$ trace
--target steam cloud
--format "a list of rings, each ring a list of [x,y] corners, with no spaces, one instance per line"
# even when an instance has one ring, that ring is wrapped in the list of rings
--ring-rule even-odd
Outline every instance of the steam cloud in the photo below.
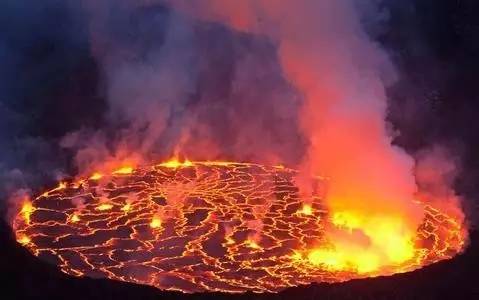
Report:
[[[434,169],[429,154],[420,153],[416,170],[413,158],[392,143],[395,133],[386,121],[387,107],[386,87],[394,82],[396,74],[388,55],[365,33],[361,17],[377,13],[377,7],[361,5],[358,1],[249,1],[207,0],[198,2],[174,0],[166,2],[177,10],[164,12],[158,5],[158,18],[144,19],[145,9],[156,5],[123,1],[119,4],[86,2],[92,18],[93,50],[103,69],[110,109],[108,119],[111,124],[127,124],[113,142],[113,152],[101,144],[112,141],[102,136],[94,140],[84,139],[78,131],[64,140],[65,147],[80,147],[77,156],[80,167],[98,166],[98,162],[122,160],[140,162],[144,159],[148,161],[178,153],[197,159],[230,159],[268,163],[287,163],[301,169],[301,176],[297,179],[302,195],[307,198],[312,193],[310,179],[315,175],[323,175],[330,180],[326,202],[332,212],[338,213],[339,222],[353,223],[357,232],[345,234],[332,231],[331,239],[340,252],[371,251],[388,263],[403,259],[393,248],[408,246],[391,238],[411,239],[423,217],[423,209],[411,200],[417,197],[429,198],[442,186],[448,191],[445,203],[457,207],[457,197],[449,187],[453,182],[444,179],[444,170],[451,174],[456,165],[448,162],[447,155],[440,155],[444,168]],[[105,31],[111,21],[116,29],[133,17],[134,22],[138,22],[137,31],[129,34]],[[219,35],[226,44],[220,46],[210,39],[213,24],[223,24]],[[229,76],[229,85],[222,86],[215,76]],[[144,40],[138,37],[153,33],[145,49]],[[164,32],[150,31],[154,26],[167,28]],[[109,17],[113,8],[118,10],[113,18]],[[416,180],[423,189],[422,194],[418,192]],[[231,59],[223,60],[223,55],[231,55]],[[461,209],[450,209],[459,215]],[[154,46],[160,41],[161,47]]]
[[[101,126],[74,126],[61,139],[60,145],[73,153],[80,173],[93,171],[97,167],[112,168],[120,161],[137,163],[168,158],[173,152],[194,159],[225,159],[260,162],[269,164],[282,163],[298,167],[303,175],[298,179],[303,195],[310,194],[310,175],[325,175],[331,182],[327,201],[333,211],[347,210],[375,217],[386,215],[408,220],[400,230],[414,231],[422,217],[422,210],[410,201],[419,194],[416,180],[428,196],[442,194],[457,207],[457,197],[450,187],[455,168],[445,151],[431,150],[420,153],[416,166],[413,158],[391,142],[396,134],[386,121],[387,107],[385,89],[395,81],[396,73],[388,56],[364,31],[361,17],[383,16],[373,4],[364,5],[356,1],[313,0],[283,1],[249,1],[219,0],[192,1],[172,0],[164,2],[123,0],[119,1],[83,1],[80,9],[87,19],[90,51],[99,66],[103,88],[97,93],[106,99],[107,109]],[[443,163],[439,171],[431,160],[431,152]],[[52,143],[45,143],[46,153]],[[48,166],[43,169],[62,169]],[[448,187],[439,191],[438,186]]]
[[[322,1],[221,1],[211,0],[195,5],[188,1],[171,1],[186,12],[204,19],[222,22],[238,30],[266,36],[278,44],[279,59],[285,76],[303,97],[304,101],[300,109],[299,128],[307,140],[306,153],[300,164],[305,178],[321,173],[331,179],[326,200],[331,211],[349,216],[346,221],[357,223],[355,229],[361,229],[357,234],[345,235],[334,232],[330,236],[339,251],[346,253],[365,250],[374,251],[379,256],[392,260],[396,259],[390,250],[380,244],[391,242],[382,233],[378,236],[377,228],[394,227],[389,234],[412,237],[424,214],[421,207],[412,202],[417,190],[413,170],[413,159],[399,148],[392,145],[392,138],[385,121],[387,104],[384,85],[390,83],[395,74],[386,54],[375,45],[363,31],[355,2],[326,0]],[[307,179],[301,179],[300,184],[303,194],[309,195]]]
[[[275,46],[271,40],[243,34],[216,24],[198,21],[190,16],[166,8],[160,5],[136,3],[131,1],[108,2],[85,1],[86,8],[91,18],[92,43],[93,53],[100,63],[106,88],[106,96],[110,109],[107,116],[109,124],[121,129],[113,135],[106,136],[103,129],[94,133],[82,131],[73,132],[63,140],[63,146],[77,150],[76,160],[82,170],[110,161],[117,162],[122,160],[137,163],[168,158],[174,153],[197,159],[232,159],[270,163],[296,163],[304,153],[304,141],[298,126],[297,117],[300,100],[295,91],[284,79],[275,52]],[[111,33],[111,27],[119,31]]]

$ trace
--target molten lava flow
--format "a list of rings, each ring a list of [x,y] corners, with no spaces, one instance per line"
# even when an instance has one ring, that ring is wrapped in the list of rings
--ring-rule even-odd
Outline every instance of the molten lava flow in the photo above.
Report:
[[[30,215],[31,215],[33,211],[33,207],[31,203],[28,199],[25,199],[25,201],[22,206],[20,213],[22,216],[25,222],[25,223],[29,224],[30,222]]]
[[[303,205],[300,211],[297,211],[300,213],[306,215],[310,215],[314,212],[312,212],[312,208],[310,204],[303,204]]]
[[[157,228],[161,227],[161,219],[159,217],[155,216],[150,223],[150,227],[153,228]]]
[[[113,174],[129,174],[133,172],[133,168],[129,166],[124,166],[126,167],[123,167],[119,169],[114,171]],[[98,172],[96,175],[97,179],[98,177]],[[95,175],[96,174],[92,175],[95,176]],[[101,176],[100,177],[101,179]]]
[[[102,178],[103,176],[101,173],[97,172],[93,174],[89,179],[94,180],[98,180]]]
[[[403,229],[403,220],[390,216],[364,216],[351,211],[326,211],[322,192],[318,191],[307,202],[300,198],[293,180],[298,172],[284,167],[268,167],[256,164],[223,162],[196,162],[172,160],[155,166],[136,169],[125,167],[111,173],[95,174],[84,180],[60,186],[24,203],[14,222],[17,240],[37,256],[58,265],[63,272],[76,276],[104,277],[186,292],[211,291],[242,292],[250,290],[256,292],[277,291],[287,287],[314,282],[335,282],[412,270],[455,255],[464,248],[465,230],[458,221],[435,208],[423,203],[425,218],[414,234]]]
[[[161,166],[175,169],[181,167],[188,167],[193,165],[191,161],[187,160],[186,160],[182,162],[176,158],[175,158],[161,164],[159,165]]]

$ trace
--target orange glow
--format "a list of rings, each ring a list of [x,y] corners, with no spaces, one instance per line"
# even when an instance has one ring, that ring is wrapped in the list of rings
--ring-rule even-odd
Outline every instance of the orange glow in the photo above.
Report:
[[[90,180],[85,180],[81,186],[70,185],[66,190],[54,189],[30,201],[25,201],[14,223],[15,233],[18,241],[36,255],[48,250],[62,258],[62,270],[68,274],[87,276],[100,273],[109,278],[149,284],[165,289],[175,289],[187,292],[208,290],[230,292],[253,291],[257,292],[276,291],[292,286],[318,281],[333,282],[410,271],[434,262],[452,257],[463,249],[468,235],[460,220],[417,200],[410,200],[424,209],[424,218],[420,226],[411,232],[408,219],[394,213],[365,215],[361,211],[342,209],[330,210],[324,206],[325,195],[320,189],[311,197],[303,200],[295,186],[296,170],[247,163],[196,161],[188,163],[179,163],[171,173],[172,164],[138,168],[134,170],[135,176],[108,176],[107,189]],[[74,204],[71,200],[86,194],[93,196],[81,204],[81,212],[65,210],[56,203]],[[121,268],[144,267],[148,280],[138,277],[125,278]],[[166,267],[183,272],[172,272],[178,281],[163,281],[156,271]],[[213,272],[218,280],[205,281],[200,284],[190,278],[205,278],[202,262],[207,262],[207,268]],[[47,219],[52,211],[70,216],[63,221]],[[54,245],[45,244],[44,235],[57,233]],[[77,262],[68,260],[72,252],[86,262],[79,268]],[[102,262],[105,247],[110,254]],[[33,212],[39,218],[29,218]]]
[[[348,270],[361,274],[370,273],[378,270],[380,266],[380,262],[379,258],[375,253],[367,252],[355,251],[351,249],[351,251],[344,251],[336,249],[316,249],[309,252],[307,259],[314,266],[319,266],[334,271]]]
[[[25,245],[29,244],[31,241],[31,240],[28,236],[24,235],[20,237],[17,240],[20,244]]]
[[[410,231],[406,221],[393,216],[364,216],[348,211],[343,211],[334,213],[330,222],[339,229],[344,229],[348,231],[348,234],[344,234],[340,237],[332,235],[330,238],[335,246],[338,253],[342,253],[342,257],[352,268],[356,268],[358,271],[365,270],[375,270],[381,265],[391,265],[404,263],[415,256],[414,241],[416,233]],[[363,242],[358,242],[357,235],[361,235]]]
[[[150,227],[154,229],[161,227],[162,223],[160,218],[157,216],[153,217],[153,218],[150,223]]]
[[[341,270],[346,268],[345,261],[341,254],[335,251],[331,250],[318,249],[311,251],[308,255],[308,259],[311,264],[317,266],[324,265],[327,269],[334,270]]]
[[[127,212],[131,209],[131,205],[128,203],[124,205],[121,209],[122,211]]]
[[[103,203],[96,207],[96,210],[100,211],[104,211],[112,209],[113,205],[108,203]]]
[[[71,222],[75,223],[80,221],[80,219],[78,215],[77,214],[73,214],[71,217]]]
[[[340,212],[336,212],[333,214],[331,222],[336,226],[339,227],[350,229],[350,230],[356,228],[360,227],[361,222],[358,216],[354,214],[349,212],[342,211]]]
[[[313,214],[313,210],[311,205],[309,204],[303,204],[302,209],[298,211],[300,214],[307,215],[311,215]]]
[[[176,158],[174,158],[165,162],[158,164],[163,167],[171,168],[175,169],[181,167],[189,167],[193,166],[193,163],[187,159],[186,159],[182,162]]]
[[[249,239],[246,242],[247,246],[253,249],[261,249],[261,246],[259,245],[258,244],[256,241]]]
[[[229,236],[228,236],[224,238],[226,239],[225,240],[228,245],[235,244],[235,240]]]
[[[27,224],[30,223],[30,217],[34,209],[31,202],[28,200],[26,200],[22,206],[22,207],[20,212],[24,219]]]
[[[334,271],[338,271],[347,270],[363,274],[374,272],[378,270],[381,265],[380,258],[376,253],[368,251],[360,251],[360,249],[349,248],[336,249],[338,248],[317,248],[319,249],[314,249],[308,253],[307,258],[308,262],[314,266],[321,267]],[[299,260],[298,256],[294,256]]]
[[[130,166],[123,166],[125,167],[121,167],[121,168],[114,171],[113,170],[113,174],[118,175],[124,175],[131,174],[133,172],[133,168]]]
[[[104,175],[98,172],[96,172],[88,179],[94,180],[98,180],[102,178],[103,176]]]
[[[73,183],[72,184],[73,188],[77,189],[78,188],[83,184],[85,180],[80,180],[78,181],[77,181]]]

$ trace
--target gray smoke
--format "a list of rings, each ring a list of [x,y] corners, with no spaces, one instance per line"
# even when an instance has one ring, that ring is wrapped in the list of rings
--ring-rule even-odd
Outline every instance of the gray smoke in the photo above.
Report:
[[[0,37],[0,54],[8,59],[0,59],[0,173],[5,183],[4,196],[19,188],[39,187],[66,174],[89,172],[95,168],[125,160],[132,160],[139,163],[162,160],[174,154],[184,155],[192,159],[218,159],[252,161],[298,165],[311,148],[311,140],[299,115],[308,95],[300,90],[290,74],[285,74],[277,28],[270,24],[267,16],[257,15],[255,22],[266,28],[243,31],[216,17],[198,18],[170,7],[171,1],[61,1],[49,0],[34,4],[21,1],[5,1],[0,16],[14,16],[15,23],[8,23],[9,33]],[[359,68],[374,70],[369,81],[351,71],[347,79],[360,78],[367,85],[378,82],[381,101],[373,103],[381,113],[381,122],[387,112],[383,85],[390,86],[396,75],[386,54],[371,38],[379,37],[389,30],[387,26],[390,16],[384,1],[350,1],[329,6],[338,10],[328,11],[327,1],[306,2],[311,7],[319,7],[326,28],[313,28],[324,37],[344,34],[348,38],[336,43],[323,45],[325,55],[334,59],[328,61],[335,74]],[[364,55],[353,68],[342,60],[334,61],[336,51],[343,53],[341,46],[360,46],[360,51],[354,53],[375,53],[379,56]],[[387,146],[400,132],[393,132],[389,126],[385,129]],[[300,32],[285,33],[307,45]],[[261,6],[253,1],[237,2],[240,8],[252,3],[256,10]],[[323,72],[324,83],[336,81],[329,72]],[[306,19],[317,14],[312,10],[305,14]],[[53,20],[62,21],[65,26],[57,26]],[[297,28],[304,26],[298,19]],[[350,43],[350,36],[358,39]],[[345,89],[355,87],[345,84]],[[310,26],[317,26],[316,19]],[[329,64],[322,64],[327,71]]]

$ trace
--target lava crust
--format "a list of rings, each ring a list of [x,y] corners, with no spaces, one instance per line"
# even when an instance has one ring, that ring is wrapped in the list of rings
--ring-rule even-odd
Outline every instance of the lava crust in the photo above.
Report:
[[[64,272],[75,276],[106,277],[112,279],[150,285],[163,289],[187,292],[215,291],[230,292],[276,292],[285,288],[315,282],[337,282],[351,279],[409,271],[434,262],[452,257],[462,249],[464,242],[460,224],[451,217],[428,205],[424,205],[425,217],[414,242],[414,256],[403,263],[373,272],[362,273],[353,268],[333,269],[321,264],[312,264],[307,257],[312,248],[329,243],[324,233],[330,218],[323,202],[324,181],[318,180],[315,194],[306,207],[294,183],[296,171],[281,167],[271,167],[246,163],[206,162],[176,164],[167,163],[138,169],[124,168],[109,175],[94,174],[89,178],[74,183],[62,184],[25,204],[14,222],[17,240],[37,256],[58,266]]]

